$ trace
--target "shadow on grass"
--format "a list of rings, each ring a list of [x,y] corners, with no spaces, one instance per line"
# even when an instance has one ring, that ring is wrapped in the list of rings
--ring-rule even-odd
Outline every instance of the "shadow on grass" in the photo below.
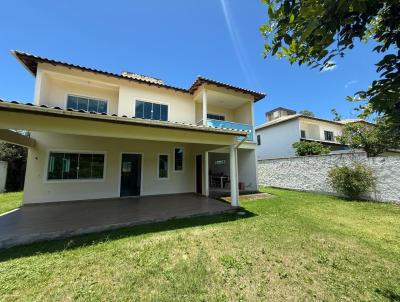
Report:
[[[382,289],[377,289],[374,291],[387,299],[392,302],[400,302],[400,294],[398,294],[392,291],[393,290],[386,289],[380,290]]]
[[[163,222],[151,223],[96,233],[76,236],[55,240],[39,242],[26,245],[17,246],[4,249],[0,249],[0,262],[13,259],[32,256],[42,254],[64,251],[97,244],[109,241],[116,240],[128,237],[186,228],[234,221],[249,218],[257,215],[244,209],[240,209],[241,215],[236,212],[207,216],[199,216],[187,218],[171,219]]]

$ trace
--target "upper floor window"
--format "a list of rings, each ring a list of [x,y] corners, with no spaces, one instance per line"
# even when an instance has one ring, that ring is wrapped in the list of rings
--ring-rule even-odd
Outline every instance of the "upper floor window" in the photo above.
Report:
[[[154,120],[168,121],[168,105],[137,100],[136,99],[135,110],[135,117]]]
[[[99,99],[93,98],[84,97],[72,95],[68,95],[67,100],[67,108],[71,109],[80,110],[84,110],[89,112],[106,113],[107,113],[107,101]]]
[[[333,141],[334,139],[334,135],[332,131],[324,131],[325,140],[329,141]]]
[[[257,145],[261,145],[261,139],[260,135],[257,135]]]
[[[306,131],[305,130],[301,130],[301,138],[305,139],[306,137]]]
[[[104,168],[105,154],[95,153],[96,154],[88,153],[74,153],[54,152],[50,152],[48,166],[47,180],[60,180],[103,179],[104,175]]]
[[[217,114],[208,113],[207,116],[208,119],[212,119],[217,120],[225,121],[225,116]]]

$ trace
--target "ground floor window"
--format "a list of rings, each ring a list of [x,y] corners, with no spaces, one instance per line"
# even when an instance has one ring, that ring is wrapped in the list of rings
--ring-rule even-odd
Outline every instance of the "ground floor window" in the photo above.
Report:
[[[49,157],[47,179],[50,180],[63,180],[86,179],[102,179],[104,175],[104,170],[105,154],[99,153],[77,153],[55,152],[50,152]]]
[[[168,179],[168,165],[169,167],[168,158],[169,158],[168,154],[159,154],[158,163],[158,178],[161,179]]]
[[[183,171],[184,152],[184,149],[180,147],[176,147],[175,149],[174,147],[174,171]]]

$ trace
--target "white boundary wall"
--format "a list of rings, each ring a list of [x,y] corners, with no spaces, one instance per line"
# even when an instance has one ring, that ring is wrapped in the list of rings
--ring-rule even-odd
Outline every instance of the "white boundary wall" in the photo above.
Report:
[[[354,153],[334,154],[329,155],[296,157],[262,160],[258,161],[258,179],[260,185],[299,190],[328,193],[336,194],[327,182],[327,173],[331,167],[337,166],[349,165],[356,161],[360,161],[372,168],[377,178],[377,183],[376,190],[366,195],[365,198],[380,201],[400,203],[400,157],[383,157],[367,158],[365,152],[358,152]]]
[[[5,190],[6,181],[7,175],[7,171],[8,163],[5,161],[0,161],[0,192],[4,192]]]

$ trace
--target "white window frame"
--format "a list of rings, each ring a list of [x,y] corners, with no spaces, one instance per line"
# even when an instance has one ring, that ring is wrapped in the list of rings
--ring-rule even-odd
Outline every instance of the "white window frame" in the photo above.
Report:
[[[174,146],[173,151],[173,172],[177,173],[181,173],[184,172],[185,166],[185,148],[181,146]],[[182,170],[175,170],[175,150],[177,149],[181,149],[183,150],[182,163]]]
[[[109,99],[105,98],[95,97],[87,95],[82,94],[78,94],[70,92],[66,92],[65,97],[64,104],[64,108],[67,109],[68,96],[72,96],[84,98],[92,99],[100,101],[105,101],[107,104],[107,112],[105,113],[109,114],[110,110],[110,104]]]
[[[170,176],[170,154],[168,153],[158,153],[157,156],[157,179],[160,180],[169,180]],[[167,167],[167,177],[160,177],[159,173],[160,157],[162,155],[166,155],[167,157],[167,162],[168,160]]]
[[[324,130],[323,134],[324,132],[324,141],[331,142],[335,141],[335,135],[334,131],[330,130],[325,130],[324,128],[323,132]],[[326,137],[326,133],[332,133],[332,140],[327,140]]]
[[[107,152],[103,151],[78,150],[64,149],[48,149],[46,153],[45,167],[44,169],[43,182],[48,184],[55,183],[83,183],[87,182],[91,183],[96,182],[103,182],[106,180],[107,158]],[[51,152],[58,153],[67,153],[90,154],[100,154],[104,155],[104,159],[103,176],[102,178],[90,179],[65,179],[49,180],[48,177],[48,173],[50,153],[53,153]]]
[[[137,118],[136,117],[136,101],[141,101],[145,102],[154,103],[162,105],[166,105],[168,109],[168,117],[167,121],[171,120],[170,117],[170,103],[162,101],[154,100],[138,97],[134,97],[133,104],[133,117]]]

